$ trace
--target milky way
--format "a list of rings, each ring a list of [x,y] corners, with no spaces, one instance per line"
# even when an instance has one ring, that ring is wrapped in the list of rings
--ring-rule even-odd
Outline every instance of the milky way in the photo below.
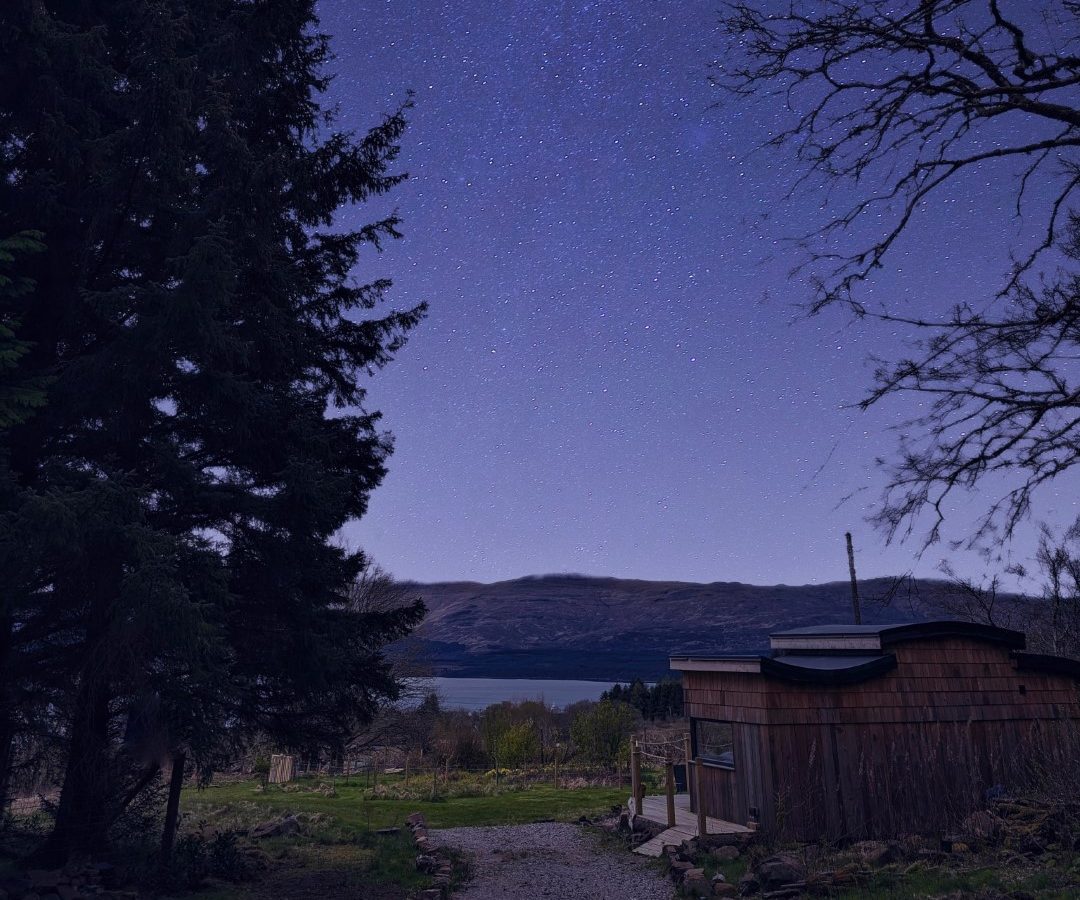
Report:
[[[401,578],[488,580],[559,571],[679,580],[805,583],[845,578],[844,529],[855,531],[861,575],[914,570],[928,576],[947,551],[934,547],[917,560],[918,542],[890,547],[865,522],[884,481],[873,460],[894,447],[889,428],[911,413],[899,403],[863,414],[849,408],[870,382],[870,354],[893,354],[903,336],[832,314],[807,320],[796,311],[808,288],[788,273],[797,259],[785,238],[821,223],[820,197],[783,200],[796,172],[781,154],[751,152],[786,116],[781,108],[720,100],[708,83],[708,65],[718,51],[712,2],[355,2],[323,0],[319,11],[336,55],[331,96],[346,126],[363,130],[415,90],[415,104],[400,163],[411,179],[386,200],[403,215],[405,239],[363,260],[358,277],[391,276],[394,306],[428,300],[432,313],[394,363],[371,380],[369,400],[397,439],[389,474],[365,518],[344,536]],[[940,313],[962,296],[983,296],[998,285],[1019,225],[1004,209],[1011,199],[976,172],[927,210],[872,288],[877,296]],[[1074,492],[1060,484],[1044,497],[1046,517],[1074,516]],[[971,574],[982,570],[977,557],[951,554]],[[972,510],[960,508],[950,517],[961,535]],[[387,208],[381,205],[345,215],[346,224]],[[1031,552],[1023,537],[1015,553]]]

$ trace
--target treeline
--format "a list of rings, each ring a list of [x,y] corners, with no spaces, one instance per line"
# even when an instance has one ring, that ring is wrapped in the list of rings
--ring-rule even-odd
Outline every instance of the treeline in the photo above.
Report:
[[[601,695],[601,699],[629,705],[639,713],[643,719],[651,721],[678,718],[683,717],[683,694],[680,681],[672,679],[664,679],[648,686],[639,678],[626,685],[617,684]]]
[[[580,702],[563,709],[554,709],[537,700],[493,704],[482,711],[446,710],[441,708],[436,695],[430,695],[391,729],[384,729],[380,743],[420,758],[461,769],[486,769],[501,770],[566,763],[612,770],[626,765],[629,759],[629,739],[642,720],[640,714],[627,703],[608,699]]]

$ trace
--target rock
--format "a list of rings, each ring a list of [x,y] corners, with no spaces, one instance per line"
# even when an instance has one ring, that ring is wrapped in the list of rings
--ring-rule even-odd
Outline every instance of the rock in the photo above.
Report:
[[[952,844],[952,853],[962,854],[971,852],[971,847],[966,843],[961,841],[957,841]]]
[[[970,836],[978,840],[995,840],[1001,835],[1001,823],[997,817],[986,811],[977,811],[968,816],[961,825],[961,832],[966,836]]]
[[[618,829],[621,831],[630,831],[630,815],[624,811],[620,813],[618,821]]]
[[[295,815],[287,815],[281,819],[264,822],[251,829],[250,837],[254,839],[294,835],[300,832],[301,828],[300,823]]]
[[[740,857],[740,852],[735,846],[727,845],[719,847],[712,851],[712,855],[717,861],[722,863],[734,861]]]
[[[715,883],[726,883],[727,879],[723,874],[718,872],[713,876],[712,881]]]
[[[699,876],[687,877],[684,881],[682,885],[683,890],[699,897],[706,897],[713,896],[712,886],[703,873]]]
[[[395,835],[399,834],[401,830],[400,827],[387,827],[375,830],[377,835]]]
[[[760,889],[760,881],[753,873],[749,872],[742,876],[739,882],[738,887],[739,893],[744,896],[755,893]]]
[[[764,891],[772,891],[793,883],[806,881],[806,868],[800,859],[791,854],[781,853],[764,859],[756,868],[756,874]]]
[[[724,882],[718,882],[714,880],[712,886],[712,890],[713,896],[720,897],[731,897],[735,896],[739,893],[739,889],[735,885]]]
[[[415,868],[419,871],[426,873],[431,873],[436,869],[438,862],[434,856],[426,854],[418,854],[415,860]]]
[[[864,863],[873,867],[881,867],[899,861],[901,854],[899,846],[893,842],[873,841],[863,841],[853,845],[853,849],[858,853]]]

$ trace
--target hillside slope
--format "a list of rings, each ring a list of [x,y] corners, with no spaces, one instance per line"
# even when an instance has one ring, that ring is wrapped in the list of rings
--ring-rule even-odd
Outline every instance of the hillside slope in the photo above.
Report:
[[[671,653],[751,652],[766,649],[768,632],[793,627],[851,621],[850,584],[843,582],[806,586],[758,586],[725,582],[707,584],[629,580],[553,574],[488,584],[464,582],[411,585],[428,604],[428,617],[409,643],[428,660],[435,674],[451,676],[617,680],[637,676],[652,678],[665,675]],[[893,609],[872,601],[888,591],[888,579],[860,581],[866,622],[898,622],[914,618],[906,601]],[[926,581],[917,584],[924,604],[945,588],[942,582]]]

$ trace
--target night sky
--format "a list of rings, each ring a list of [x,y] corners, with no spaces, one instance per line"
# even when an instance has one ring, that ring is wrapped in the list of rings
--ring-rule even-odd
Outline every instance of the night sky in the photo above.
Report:
[[[398,446],[366,518],[346,531],[346,539],[402,579],[488,581],[553,571],[678,580],[801,584],[846,578],[843,531],[855,532],[860,577],[907,571],[930,576],[945,555],[970,575],[985,571],[979,558],[935,546],[917,558],[918,541],[889,548],[865,521],[884,480],[873,461],[895,445],[887,429],[912,411],[897,402],[865,414],[847,408],[870,382],[869,354],[893,355],[905,336],[834,313],[806,320],[795,309],[809,291],[788,273],[797,256],[783,239],[823,222],[820,196],[783,201],[796,171],[784,156],[749,152],[787,117],[777,105],[717,102],[706,67],[718,51],[715,0],[566,2],[520,0],[386,1],[323,0],[319,9],[337,57],[331,96],[348,128],[366,129],[413,89],[417,96],[400,163],[411,179],[387,200],[403,216],[406,239],[365,260],[358,276],[390,275],[396,307],[428,300],[432,312],[395,362],[371,380],[369,397]],[[1012,196],[989,173],[973,172],[928,208],[868,295],[924,314],[997,289],[1008,264],[1007,249],[1034,227],[1011,216]],[[1076,480],[1043,494],[1038,516],[1055,522],[1076,516]],[[949,536],[962,536],[979,497],[950,516]],[[1030,556],[1029,528],[1012,549],[1016,560]],[[381,205],[345,217],[361,221],[386,208]]]

